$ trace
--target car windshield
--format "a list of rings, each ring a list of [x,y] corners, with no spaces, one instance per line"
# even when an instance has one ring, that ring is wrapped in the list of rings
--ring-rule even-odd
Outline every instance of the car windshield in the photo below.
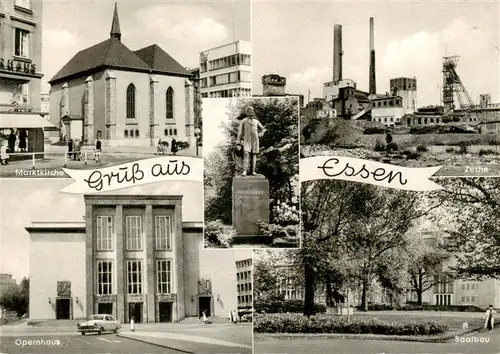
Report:
[[[94,315],[90,317],[90,320],[104,320],[104,316],[102,315]]]

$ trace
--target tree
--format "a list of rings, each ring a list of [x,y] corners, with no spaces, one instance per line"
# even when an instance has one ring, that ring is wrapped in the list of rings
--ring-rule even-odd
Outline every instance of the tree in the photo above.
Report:
[[[9,288],[4,292],[0,298],[0,304],[7,310],[12,311],[16,311],[19,317],[20,316],[28,312],[29,306],[29,278],[23,278],[20,285],[15,287]]]
[[[232,206],[232,179],[238,171],[232,156],[238,130],[239,122],[236,118],[243,109],[248,106],[253,107],[256,117],[264,126],[266,130],[264,134],[260,139],[260,153],[257,163],[257,170],[269,180],[270,192],[270,210],[283,202],[298,207],[298,190],[296,186],[299,159],[298,152],[298,101],[294,98],[289,99],[277,98],[254,98],[252,99],[241,99],[229,107],[231,119],[228,124],[223,125],[226,138],[212,154],[219,154],[219,157],[207,157],[212,163],[207,166],[206,173],[216,177],[211,180],[214,197],[210,200],[205,209],[205,215],[209,220],[222,219],[226,224],[231,224]]]
[[[347,268],[345,258],[343,232],[350,222],[358,217],[360,210],[359,205],[363,203],[369,185],[342,181],[321,180],[302,183],[301,201],[302,219],[302,229],[303,243],[299,255],[304,272],[305,293],[304,298],[304,316],[314,315],[314,297],[316,289],[320,281],[334,282],[331,275],[332,269]]]
[[[256,250],[254,256],[254,272],[253,276],[254,282],[254,301],[270,301],[283,299],[283,294],[279,294],[279,281],[282,279],[292,280],[294,284],[301,283],[300,274],[297,270],[295,262],[297,252],[294,250],[284,250],[278,251],[272,250]]]
[[[408,256],[408,266],[407,270],[410,284],[417,294],[417,305],[422,305],[422,297],[423,293],[431,288],[438,283],[435,276],[440,274],[442,272],[445,261],[449,258],[449,254],[431,244],[426,243],[420,236],[412,242],[407,252]],[[435,240],[428,240],[429,243],[432,242]]]
[[[392,253],[405,248],[408,243],[407,233],[415,220],[427,214],[439,204],[433,205],[428,209],[425,205],[422,193],[391,189],[385,189],[369,185],[366,189],[364,201],[358,205],[358,214],[356,218],[350,221],[349,225],[345,228],[347,252],[360,262],[358,273],[362,288],[362,301],[361,306],[366,312],[368,308],[368,297],[371,285],[377,272],[377,268],[387,257],[391,257]]]
[[[443,210],[433,217],[449,237],[445,249],[453,253],[457,261],[457,265],[451,268],[461,277],[478,279],[491,278],[500,279],[500,178],[450,178],[443,180],[441,184],[446,186],[445,190],[434,193],[433,197],[443,203]]]

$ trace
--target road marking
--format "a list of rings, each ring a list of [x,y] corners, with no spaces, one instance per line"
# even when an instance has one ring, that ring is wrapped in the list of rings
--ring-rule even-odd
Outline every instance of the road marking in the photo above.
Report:
[[[132,339],[136,338],[145,337],[167,339],[171,339],[175,340],[193,342],[210,344],[223,346],[234,347],[248,348],[252,348],[251,346],[215,339],[213,338],[182,334],[178,333],[152,332],[122,332],[121,335],[123,337]]]
[[[90,345],[90,344],[91,343],[84,340],[80,339],[76,339],[78,340]]]
[[[121,341],[117,340],[110,340],[100,337],[97,339],[112,343],[121,343]]]

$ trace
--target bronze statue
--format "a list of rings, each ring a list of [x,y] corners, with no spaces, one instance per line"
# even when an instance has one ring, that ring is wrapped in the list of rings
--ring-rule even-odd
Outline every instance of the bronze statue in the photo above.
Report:
[[[236,152],[243,150],[242,169],[242,175],[245,176],[249,173],[252,175],[257,175],[256,170],[256,165],[257,155],[259,152],[259,138],[265,130],[261,123],[256,119],[254,109],[250,106],[245,109],[246,117],[241,120],[238,131],[237,140],[237,144],[235,148]],[[237,156],[237,153],[234,153],[233,156]],[[251,159],[251,165],[250,167],[250,161]]]

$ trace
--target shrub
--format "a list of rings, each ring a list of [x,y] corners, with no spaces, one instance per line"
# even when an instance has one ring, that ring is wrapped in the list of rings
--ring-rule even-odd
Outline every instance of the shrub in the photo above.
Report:
[[[363,334],[405,335],[419,336],[422,335],[435,335],[444,333],[449,330],[449,326],[439,324],[434,321],[410,321],[406,323],[390,322],[381,321],[376,319],[364,319],[353,317],[349,323],[344,317],[319,315],[307,317],[299,314],[288,314],[267,314],[255,316],[254,327],[254,333],[340,333]]]
[[[391,142],[387,144],[386,149],[389,152],[393,152],[398,151],[398,145],[396,143],[392,142]]]
[[[368,309],[370,311],[388,311],[392,310],[403,311],[442,311],[465,312],[481,312],[486,311],[476,306],[470,305],[436,305],[426,304],[418,305],[415,303],[408,303],[398,307],[393,307],[389,305],[383,304],[369,304]],[[357,309],[359,310],[362,308],[358,305]]]
[[[422,145],[418,145],[416,149],[419,152],[427,152],[428,150],[426,146]]]
[[[369,304],[368,306],[368,310],[371,311],[387,311],[394,310],[394,307],[390,305],[384,304]],[[357,306],[356,309],[361,310],[363,310],[363,308],[360,304],[360,306]]]
[[[403,311],[442,311],[465,312],[483,312],[484,310],[476,306],[470,305],[435,305],[425,304],[421,305],[411,304],[407,304],[397,309]]]
[[[385,132],[385,128],[375,127],[366,127],[368,128],[364,129],[363,134],[369,135],[374,134],[384,134]]]
[[[282,203],[273,207],[272,212],[272,217],[273,222],[283,226],[295,224],[299,223],[300,216],[297,206],[291,205],[286,204],[288,203],[282,202]]]
[[[386,151],[386,148],[384,143],[382,142],[377,138],[375,143],[374,150],[374,151],[378,152],[382,152]]]
[[[304,309],[304,302],[301,300],[280,300],[266,301],[254,300],[254,310],[258,313],[302,313]],[[316,313],[322,313],[326,312],[326,306],[321,304],[315,304],[315,309]]]
[[[479,156],[490,155],[498,155],[498,153],[497,152],[490,149],[481,149],[479,152]]]
[[[177,147],[179,150],[184,149],[190,148],[188,147],[190,146],[189,142],[185,141],[177,141]]]
[[[405,155],[408,160],[416,160],[420,157],[420,153],[418,152],[406,150],[401,154]]]
[[[285,226],[277,224],[268,224],[263,221],[258,222],[260,229],[264,235],[272,237],[274,243],[282,243],[290,245],[290,247],[294,247],[299,246],[299,224],[297,223],[293,225],[287,225]],[[296,246],[291,246],[295,244]]]
[[[236,233],[234,228],[224,225],[221,220],[216,220],[205,223],[204,234],[205,247],[214,248],[229,248]]]
[[[467,152],[467,147],[469,144],[465,142],[460,142],[458,145],[460,149],[459,152],[461,154],[466,154]]]

